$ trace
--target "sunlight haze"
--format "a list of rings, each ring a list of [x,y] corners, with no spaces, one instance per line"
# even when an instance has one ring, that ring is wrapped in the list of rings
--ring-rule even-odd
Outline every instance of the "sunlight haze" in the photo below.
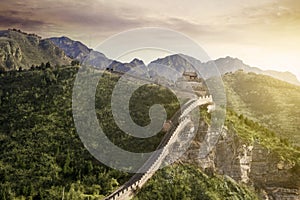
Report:
[[[205,50],[212,59],[229,56],[239,58],[247,64],[265,69],[271,69],[281,71],[289,71],[295,74],[300,79],[299,55],[300,49],[300,0],[259,0],[249,1],[245,0],[201,1],[192,0],[190,1],[168,0],[154,1],[123,1],[119,0],[111,1],[94,0],[80,1],[41,1],[35,0],[21,1],[1,0],[0,29],[17,28],[27,32],[33,32],[45,37],[60,36],[64,35],[83,42],[93,48],[109,37],[120,32],[136,28],[149,27],[155,27],[168,28],[182,33],[194,40]]]

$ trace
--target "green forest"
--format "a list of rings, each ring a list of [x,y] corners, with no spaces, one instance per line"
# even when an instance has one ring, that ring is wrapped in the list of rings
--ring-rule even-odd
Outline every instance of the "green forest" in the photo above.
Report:
[[[228,107],[245,116],[265,126],[275,132],[277,136],[286,139],[295,146],[300,146],[300,137],[298,133],[300,132],[299,122],[300,112],[300,105],[299,101],[300,97],[300,87],[298,86],[263,75],[259,75],[254,73],[247,73],[240,71],[226,74],[223,78],[227,93]]]
[[[111,193],[130,178],[131,174],[108,168],[92,157],[84,147],[77,134],[72,115],[72,90],[76,74],[78,70],[77,66],[53,68],[50,66],[42,68],[33,68],[29,70],[4,72],[0,74],[0,124],[0,147],[2,151],[0,158],[0,199],[6,200],[11,199],[101,199]],[[252,188],[237,184],[229,178],[216,175],[210,177],[202,172],[195,166],[177,163],[161,170],[145,185],[134,199],[138,200],[151,199],[257,199],[256,195]],[[164,133],[162,132],[149,139],[137,139],[124,134],[113,121],[110,104],[111,93],[120,76],[105,72],[98,85],[96,96],[96,114],[101,120],[100,124],[107,136],[117,145],[129,151],[142,152],[149,152],[154,150],[159,143]],[[226,125],[243,140],[248,141],[258,140],[265,146],[279,154],[286,159],[296,163],[293,169],[296,174],[300,173],[300,151],[283,138],[277,137],[275,132],[270,130],[233,110],[229,109],[227,113]],[[150,106],[156,103],[164,104],[169,119],[178,110],[179,104],[174,94],[165,88],[150,84],[142,87],[135,92],[130,103],[132,119],[139,125],[145,125],[149,123],[148,111]],[[210,116],[201,110],[202,118],[209,124]],[[165,177],[173,177],[169,179]]]
[[[0,143],[2,151],[0,159],[0,199],[20,199],[24,198],[35,199],[61,199],[64,195],[65,199],[78,199],[101,198],[109,194],[120,185],[124,183],[132,175],[111,169],[102,164],[92,157],[82,144],[76,132],[72,116],[71,98],[73,84],[78,67],[43,68],[33,68],[27,71],[12,71],[1,74],[0,83],[1,108],[0,123]],[[96,95],[96,111],[103,129],[109,138],[116,144],[129,150],[139,152],[144,151],[149,152],[155,149],[163,135],[162,132],[147,140],[135,139],[124,134],[113,121],[110,105],[110,99],[112,90],[119,77],[112,74],[104,74],[99,83]],[[179,105],[175,96],[166,89],[151,85],[147,85],[133,93],[131,114],[134,121],[141,125],[149,123],[148,107],[156,103],[164,104],[169,117],[177,110]]]

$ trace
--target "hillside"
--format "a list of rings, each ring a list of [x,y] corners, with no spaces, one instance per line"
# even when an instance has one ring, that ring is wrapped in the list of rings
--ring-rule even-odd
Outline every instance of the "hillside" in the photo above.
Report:
[[[195,200],[199,199],[204,200],[232,199],[243,200],[254,200],[259,199],[256,195],[254,191],[250,189],[246,186],[240,185],[228,177],[216,176],[209,176],[201,171],[199,168],[193,165],[189,165],[185,164],[181,165],[176,165],[166,167],[159,171],[154,176],[139,192],[133,200],[169,200],[186,199]]]
[[[78,68],[74,67],[60,68],[56,69],[34,70],[18,72],[7,72],[0,75],[0,112],[0,147],[2,151],[0,158],[0,199],[14,199],[21,196],[42,199],[61,199],[63,193],[68,200],[74,195],[81,198],[93,197],[100,198],[110,193],[117,187],[129,178],[129,174],[108,168],[92,157],[82,144],[76,132],[72,114],[72,87]],[[128,136],[121,131],[113,121],[110,105],[110,96],[113,88],[119,77],[108,73],[99,83],[97,94],[96,111],[102,127],[109,138],[117,145],[130,151],[143,152],[153,151],[159,143],[162,136],[162,132],[148,140],[138,139]],[[131,113],[135,122],[142,125],[149,123],[148,106],[159,102],[165,105],[169,118],[177,109],[176,98],[168,91],[160,87],[146,86],[134,94]]]
[[[21,67],[23,69],[28,69],[32,66],[37,66],[43,63],[50,62],[51,66],[60,65],[69,65],[72,60],[77,60],[81,63],[90,65],[102,69],[110,68],[118,71],[125,72],[131,68],[139,65],[144,66],[142,61],[126,63],[111,60],[100,52],[91,49],[79,41],[76,41],[64,36],[62,37],[55,37],[44,39],[34,34],[28,34],[19,30],[9,29],[10,30],[0,31],[0,70],[17,70]],[[214,64],[222,75],[223,75],[229,72],[235,72],[239,70],[243,70],[247,72],[254,72],[254,73],[267,75],[296,85],[300,85],[300,83],[297,79],[296,76],[289,72],[281,72],[269,70],[262,70],[256,67],[252,67],[245,64],[239,59],[230,57],[222,58],[204,63],[194,58],[181,54],[175,54],[152,61],[148,66],[150,75],[153,77],[160,74],[157,69],[157,64],[169,66],[177,70],[178,72],[183,73],[184,65],[186,70],[195,71],[193,66],[196,66],[200,71],[203,78],[208,78]]]
[[[2,71],[5,70],[7,71],[12,70],[18,70],[19,68],[28,69],[32,66],[37,66],[43,63],[50,62],[53,66],[57,65],[70,64],[70,59],[65,55],[64,51],[54,45],[51,41],[42,39],[38,36],[34,34],[29,34],[16,30],[7,30],[5,31],[0,31],[0,67]]]
[[[182,74],[184,70],[195,71],[194,67],[198,68],[202,74],[201,75],[205,78],[209,78],[209,74],[214,72],[212,71],[210,72],[212,65],[215,65],[219,71],[221,75],[225,75],[226,73],[235,72],[239,70],[242,70],[246,72],[253,72],[259,74],[270,76],[277,79],[296,85],[300,85],[299,81],[295,75],[289,72],[282,72],[271,70],[263,70],[259,68],[250,66],[246,64],[240,59],[234,58],[228,56],[224,58],[220,58],[212,61],[206,62],[202,62],[192,57],[186,55],[180,54],[176,54],[168,56],[152,61],[148,66],[149,72],[152,77],[157,76],[161,73],[167,74],[169,72],[164,72],[158,71],[158,65],[162,65],[169,66],[175,69]],[[137,66],[137,63],[122,63],[117,61],[113,61],[107,58],[101,52],[94,51],[79,41],[75,41],[67,37],[54,37],[47,39],[52,41],[55,45],[63,50],[66,54],[68,56],[73,59],[76,59],[85,64],[89,64],[96,67],[101,69],[108,68],[118,71],[125,72],[131,68]],[[138,65],[144,66],[144,62],[139,61]]]
[[[246,64],[241,60],[236,58],[234,58],[227,56],[229,57],[224,58],[220,58],[216,60],[214,60],[214,62],[218,68],[221,74],[223,75],[229,72],[235,72],[239,70],[242,70],[246,72],[253,72],[257,74],[267,75],[280,80],[293,84],[298,85],[300,85],[299,81],[295,75],[289,72],[282,72],[271,70],[263,70],[259,68],[250,66]]]
[[[223,79],[227,92],[228,107],[237,111],[237,112],[263,124],[278,134],[279,137],[285,138],[295,145],[300,146],[300,129],[299,125],[300,117],[300,87],[263,75],[259,75],[252,73],[247,73],[240,71],[239,72],[226,74]]]
[[[0,157],[0,199],[28,198],[45,199],[73,199],[101,199],[129,179],[130,174],[111,169],[103,165],[92,157],[84,147],[76,133],[71,111],[71,92],[77,68],[73,67],[61,68],[55,69],[35,70],[19,72],[10,72],[1,74],[0,82],[1,110],[0,119],[1,123],[0,130],[0,146],[2,150]],[[153,151],[160,140],[163,132],[149,140],[137,139],[124,135],[113,122],[112,115],[110,109],[110,93],[119,77],[108,73],[98,84],[96,109],[101,125],[111,140],[120,147],[135,152],[146,152]],[[135,122],[143,126],[150,122],[148,114],[149,106],[159,102],[164,104],[169,118],[178,108],[176,99],[169,91],[157,86],[146,86],[136,91],[133,97],[131,114]],[[254,196],[248,189],[226,181],[231,186],[222,194],[217,190],[212,191],[219,196],[232,194]],[[223,185],[224,179],[220,177],[210,181],[207,177],[208,184],[216,183],[219,187]],[[179,180],[175,188],[179,189],[185,185],[187,180]],[[201,187],[202,177],[194,177]],[[179,168],[185,173],[189,173],[189,168]],[[199,169],[193,168],[197,173],[202,174]],[[173,195],[171,190],[165,195]],[[160,172],[156,177],[163,178]]]
[[[125,72],[137,66],[146,67],[142,60],[135,59],[128,63],[123,63],[106,58],[102,53],[91,50],[83,44],[64,37],[44,40],[34,34],[27,34],[16,30],[0,31],[0,52],[2,71],[0,75],[0,147],[2,151],[0,158],[0,199],[102,199],[128,180],[132,175],[108,168],[91,156],[82,143],[76,132],[72,111],[72,89],[78,66],[64,66],[74,59],[97,68],[85,68],[96,74],[99,68]],[[248,71],[248,67],[241,60],[229,58],[216,60],[217,66],[221,71],[226,89],[228,103],[226,120],[222,130],[218,130],[219,140],[214,145],[213,149],[206,157],[202,156],[206,140],[212,134],[209,130],[211,116],[206,111],[206,107],[201,107],[200,128],[190,147],[177,163],[158,171],[142,189],[137,191],[137,195],[134,199],[212,199],[255,199],[259,198],[272,199],[297,199],[300,192],[300,137],[299,133],[300,109],[300,87],[265,75],[259,75]],[[106,71],[97,86],[95,107],[99,123],[108,137],[115,145],[132,152],[150,152],[156,148],[165,132],[161,131],[157,135],[147,139],[137,138],[124,134],[114,121],[111,109],[111,94],[119,78],[119,74]],[[160,103],[165,106],[168,119],[178,110],[179,106],[176,96],[166,88],[153,84],[142,86],[134,92],[129,105],[133,121],[142,126],[149,124],[149,109],[151,105]],[[173,72],[160,70],[160,64],[167,65],[183,74],[184,68],[193,70],[192,64],[200,65],[200,69],[205,70],[210,64],[204,63],[187,56],[177,54],[153,61],[148,66],[150,76],[169,75],[174,77]],[[26,70],[33,65],[49,62],[57,67],[36,67]],[[180,143],[173,148],[175,153]],[[19,67],[24,68],[18,71]]]
[[[85,58],[92,50],[85,45],[78,41],[71,40],[70,38],[66,37],[62,36],[64,37],[54,37],[47,39],[51,41],[57,46],[64,51],[67,56],[73,59],[80,60],[78,61],[83,61]]]
[[[208,76],[215,73],[213,68],[216,67],[221,75],[232,72],[235,72],[239,70],[242,70],[246,72],[253,72],[258,74],[267,75],[280,80],[296,85],[300,85],[300,83],[297,79],[295,75],[289,72],[281,72],[270,70],[263,70],[256,67],[252,67],[246,64],[240,59],[230,57],[222,58],[206,62],[202,62],[192,57],[186,55],[180,54],[175,54],[173,55],[167,56],[163,58],[158,59],[150,63],[149,68],[151,68],[151,64],[160,64],[172,67],[173,68],[182,73],[184,68],[183,65],[187,69],[191,71],[195,71],[195,66],[199,72],[200,71],[202,77],[206,79],[211,77]]]

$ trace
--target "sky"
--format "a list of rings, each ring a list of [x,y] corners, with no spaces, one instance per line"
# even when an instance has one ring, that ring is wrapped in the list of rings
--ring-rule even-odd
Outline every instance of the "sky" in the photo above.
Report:
[[[32,33],[36,33],[45,38],[56,36],[67,36],[73,39],[81,41],[90,47],[94,48],[99,44],[115,34],[132,29],[146,27],[157,27],[166,28],[177,31],[189,37],[204,49],[211,59],[229,56],[239,58],[247,64],[264,69],[271,69],[281,71],[289,71],[295,74],[300,81],[300,0],[189,0],[185,1],[179,0],[155,0],[151,1],[139,0],[126,1],[122,0],[113,0],[109,1],[99,0],[42,0],[0,0],[0,29],[15,28]]]

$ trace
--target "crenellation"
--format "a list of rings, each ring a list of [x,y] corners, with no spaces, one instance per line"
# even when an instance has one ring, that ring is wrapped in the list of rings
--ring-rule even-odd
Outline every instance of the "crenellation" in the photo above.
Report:
[[[177,127],[170,137],[167,141],[165,146],[163,147],[161,152],[157,154],[149,168],[143,176],[138,180],[133,183],[129,186],[125,188],[118,190],[106,198],[105,199],[107,200],[112,199],[121,200],[134,194],[135,190],[135,188],[141,188],[152,176],[159,168],[162,162],[166,157],[169,153],[169,147],[173,145],[174,142],[177,138],[179,134],[187,125],[191,120],[189,116],[188,118],[188,114],[194,109],[200,105],[206,104],[208,103],[212,103],[212,98],[209,96],[203,96],[201,97],[200,97],[184,110],[182,114],[179,118],[179,123]],[[193,101],[189,100],[186,104],[187,104]]]

